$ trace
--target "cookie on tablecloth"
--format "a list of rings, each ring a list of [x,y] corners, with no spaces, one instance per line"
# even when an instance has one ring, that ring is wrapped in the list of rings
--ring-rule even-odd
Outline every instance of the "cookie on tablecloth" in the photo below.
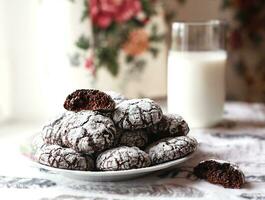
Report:
[[[194,169],[194,173],[198,178],[207,180],[209,182],[215,184],[219,184],[226,188],[241,188],[245,182],[245,178],[244,174],[239,168],[239,166],[233,163],[221,160],[209,159],[210,160],[201,161]]]

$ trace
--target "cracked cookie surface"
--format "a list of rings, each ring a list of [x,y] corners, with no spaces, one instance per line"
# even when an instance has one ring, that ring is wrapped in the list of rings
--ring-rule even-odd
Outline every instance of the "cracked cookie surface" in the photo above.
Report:
[[[150,133],[149,136],[152,141],[157,141],[155,140],[161,139],[166,137],[185,136],[187,135],[190,129],[187,123],[180,115],[174,114],[164,114],[161,120],[156,124],[148,128],[147,127],[147,132]]]
[[[136,147],[132,147],[122,146],[116,148],[110,149],[102,153],[97,157],[96,162],[96,166],[98,170],[105,171],[110,171],[125,170],[141,168],[150,166],[151,162],[149,157],[148,154]]]
[[[46,145],[48,144],[44,145],[35,152],[34,159],[38,162],[44,165],[57,168],[73,170],[80,170],[84,171],[93,170],[94,168],[94,163],[93,159],[89,156],[81,154],[69,148],[64,148],[60,146],[56,145]]]
[[[171,137],[162,139],[152,144],[146,148],[146,151],[149,155],[153,165],[154,165],[174,160],[184,157],[189,154],[195,151],[195,150],[197,146],[197,142],[194,138],[186,136],[182,136],[178,137]]]
[[[141,149],[145,148],[148,143],[148,136],[145,130],[137,130],[133,131],[124,131],[121,136],[120,138],[119,145],[122,146],[127,146],[131,147],[135,146]]]
[[[113,111],[115,108],[115,103],[113,99],[107,94],[101,91],[93,89],[80,89],[82,90],[77,90],[72,93],[68,95],[64,103],[64,108],[70,111],[73,111],[77,112],[83,110],[103,111],[104,112]]]
[[[219,184],[226,188],[241,188],[245,182],[245,177],[243,173],[236,164],[221,160],[209,159],[210,160],[201,161],[194,169],[194,173],[198,178],[207,180],[209,182],[215,184]]]
[[[117,136],[115,127],[113,121],[108,117],[102,115],[98,112],[90,111],[81,111],[76,113],[74,112],[67,112],[53,122],[43,128],[42,137],[45,143],[52,144],[56,144],[64,147],[68,147],[73,149],[78,152],[86,153],[91,154],[95,152],[99,152],[112,147]]]
[[[125,101],[119,104],[115,110],[113,114],[113,119],[116,125],[122,129],[133,130],[146,128],[152,126],[160,121],[162,117],[162,111],[159,105],[157,104],[152,100],[146,98],[144,99],[134,99]]]
[[[105,93],[109,95],[113,99],[116,104],[116,106],[126,100],[128,100],[126,97],[121,94],[117,92],[111,91],[105,91]]]

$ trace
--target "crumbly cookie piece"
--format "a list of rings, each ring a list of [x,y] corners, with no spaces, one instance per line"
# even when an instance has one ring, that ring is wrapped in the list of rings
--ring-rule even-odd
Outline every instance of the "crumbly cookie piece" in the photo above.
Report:
[[[103,111],[104,112],[113,111],[115,108],[115,103],[113,99],[107,94],[101,91],[93,89],[80,89],[82,90],[77,90],[69,95],[67,97],[64,103],[64,108],[70,111],[75,111],[75,112],[83,110]]]
[[[47,126],[45,126],[41,134],[43,139],[45,143],[50,144],[56,144],[64,147],[68,147],[73,149],[78,152],[84,153],[91,154],[95,152],[99,152],[112,147],[117,136],[116,130],[113,122],[110,118],[100,114],[99,112],[91,111],[81,111],[76,113],[74,112],[66,112],[62,118],[56,123],[51,123]]]
[[[141,149],[145,148],[148,143],[148,138],[147,134],[145,130],[136,130],[134,131],[124,131],[121,136],[120,140],[119,145],[123,146],[127,146],[131,147],[135,146]]]
[[[146,128],[152,126],[160,121],[162,117],[162,111],[159,105],[157,104],[152,100],[146,98],[144,99],[134,99],[125,101],[119,104],[115,110],[113,114],[113,119],[116,125],[122,129],[133,130]]]
[[[128,100],[125,96],[119,93],[112,91],[105,91],[105,93],[109,95],[113,99],[116,104],[117,105],[121,103],[126,100]]]
[[[184,136],[185,136],[188,134],[189,130],[190,130],[188,125],[184,119],[179,115],[175,114],[164,114],[160,122],[148,128],[147,127],[147,132],[151,134],[149,136],[153,142],[157,140],[160,139],[167,137]]]
[[[57,168],[73,170],[80,170],[84,171],[93,170],[94,168],[94,160],[89,156],[81,154],[69,148],[65,148],[57,145],[44,145],[35,152],[35,156],[34,157],[36,161],[44,165]]]
[[[147,147],[146,151],[149,155],[151,159],[153,165],[154,165],[174,160],[184,157],[189,154],[195,151],[195,150],[197,146],[197,141],[193,138],[186,136],[182,136],[178,137],[171,137],[162,139],[152,144],[148,147]]]
[[[201,161],[194,169],[194,173],[198,178],[207,180],[209,182],[215,184],[219,184],[226,188],[241,188],[245,182],[245,177],[243,173],[236,164],[221,160],[208,159],[210,160]]]
[[[98,170],[105,171],[109,171],[126,170],[140,168],[146,167],[150,166],[151,162],[149,157],[148,154],[136,147],[132,147],[122,146],[120,147],[114,148],[106,151],[102,153],[97,157],[96,162],[96,166]]]

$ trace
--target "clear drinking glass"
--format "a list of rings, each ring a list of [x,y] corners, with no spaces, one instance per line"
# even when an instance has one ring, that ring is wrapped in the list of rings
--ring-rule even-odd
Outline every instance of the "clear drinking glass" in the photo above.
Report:
[[[168,112],[182,115],[192,128],[199,127],[208,127],[213,125],[220,121],[222,117],[225,97],[225,69],[227,56],[225,49],[225,26],[223,22],[216,20],[215,21],[186,23],[184,22],[176,22],[172,24],[172,43],[168,58]]]

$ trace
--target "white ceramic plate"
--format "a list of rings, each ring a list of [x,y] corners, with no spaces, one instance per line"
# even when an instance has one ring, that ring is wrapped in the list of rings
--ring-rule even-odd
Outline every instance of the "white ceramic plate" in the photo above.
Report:
[[[193,153],[183,158],[172,161],[154,166],[144,168],[127,170],[117,171],[86,171],[70,170],[55,168],[43,165],[32,161],[35,166],[57,173],[70,178],[82,180],[100,182],[115,181],[119,181],[131,179],[146,175],[151,173],[154,172],[171,168],[175,167],[184,162],[190,159],[194,154],[196,150]]]

